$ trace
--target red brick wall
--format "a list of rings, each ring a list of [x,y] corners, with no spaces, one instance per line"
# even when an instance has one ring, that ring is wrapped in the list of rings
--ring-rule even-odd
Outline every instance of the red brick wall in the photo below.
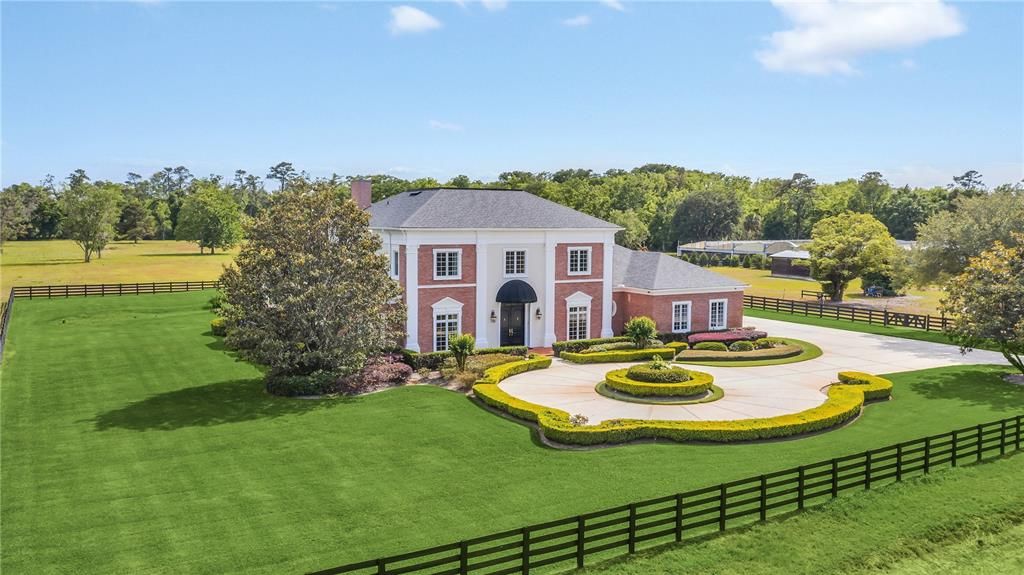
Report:
[[[655,296],[617,291],[612,295],[617,308],[612,320],[614,334],[620,334],[626,321],[633,317],[642,315],[650,317],[655,321],[659,332],[670,332],[672,325],[672,301],[691,301],[691,331],[707,331],[711,299],[728,299],[727,328],[741,327],[743,322],[743,292],[730,292]]]
[[[570,243],[568,244],[557,244],[555,248],[555,272],[556,280],[579,279],[603,279],[603,269],[604,243]],[[588,275],[568,275],[568,249],[571,247],[591,247],[591,273]]]
[[[471,284],[476,284],[476,246],[471,244],[464,244],[460,245],[451,244],[447,245],[419,245],[418,260],[418,285]],[[462,249],[461,264],[461,278],[449,280],[434,280],[434,249]]]
[[[593,297],[590,306],[589,329],[589,338],[600,338],[601,328],[601,320],[603,307],[602,300],[602,294],[603,282],[597,281],[579,283],[561,283],[555,284],[555,330],[556,340],[561,341],[567,339],[567,309],[566,298],[579,291]]]
[[[445,298],[449,297],[463,304],[461,320],[461,328],[463,333],[476,333],[476,314],[475,287],[455,287],[451,288],[439,288],[419,289],[418,341],[421,352],[432,352],[434,344],[433,338],[434,322],[432,305]]]

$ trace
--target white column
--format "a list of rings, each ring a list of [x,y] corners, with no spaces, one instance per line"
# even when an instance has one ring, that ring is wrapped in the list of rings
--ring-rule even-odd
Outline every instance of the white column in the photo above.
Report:
[[[556,258],[555,253],[555,240],[546,234],[545,237],[545,263],[544,286],[544,332],[543,345],[548,348],[553,344],[556,338],[555,333],[555,281],[556,275],[555,262]]]
[[[476,321],[475,331],[476,347],[481,348],[491,347],[488,338],[490,297],[487,283],[488,273],[487,257],[488,253],[488,246],[480,242],[478,236],[476,248]]]
[[[406,348],[419,352],[420,348],[418,340],[418,317],[419,313],[418,304],[418,244],[411,243],[406,245],[406,290],[407,318],[406,322],[407,338]]]
[[[602,301],[601,338],[613,337],[612,322],[612,309],[613,297],[612,293],[613,269],[613,257],[614,243],[606,239],[604,244],[603,259],[603,282]]]

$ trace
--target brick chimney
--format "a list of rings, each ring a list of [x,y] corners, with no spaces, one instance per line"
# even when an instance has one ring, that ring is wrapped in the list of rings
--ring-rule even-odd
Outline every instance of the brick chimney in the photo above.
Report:
[[[352,198],[361,209],[368,209],[372,202],[372,185],[370,180],[366,179],[356,179],[351,182],[351,192]]]

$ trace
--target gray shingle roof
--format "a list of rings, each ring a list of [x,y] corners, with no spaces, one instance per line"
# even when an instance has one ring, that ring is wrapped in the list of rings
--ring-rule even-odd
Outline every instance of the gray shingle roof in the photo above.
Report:
[[[451,189],[439,188],[405,192],[375,203],[369,208],[372,228],[478,229],[501,228],[536,229],[620,229],[613,224],[520,190],[468,189]]]
[[[614,249],[613,268],[613,288],[626,287],[650,290],[707,289],[707,290],[746,287],[744,283],[689,263],[672,256],[656,252],[640,252],[616,245]]]

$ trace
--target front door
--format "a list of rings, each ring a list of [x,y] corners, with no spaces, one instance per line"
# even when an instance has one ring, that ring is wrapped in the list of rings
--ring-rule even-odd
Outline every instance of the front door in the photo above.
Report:
[[[524,345],[524,326],[525,304],[517,304],[501,303],[501,327],[500,346]]]

